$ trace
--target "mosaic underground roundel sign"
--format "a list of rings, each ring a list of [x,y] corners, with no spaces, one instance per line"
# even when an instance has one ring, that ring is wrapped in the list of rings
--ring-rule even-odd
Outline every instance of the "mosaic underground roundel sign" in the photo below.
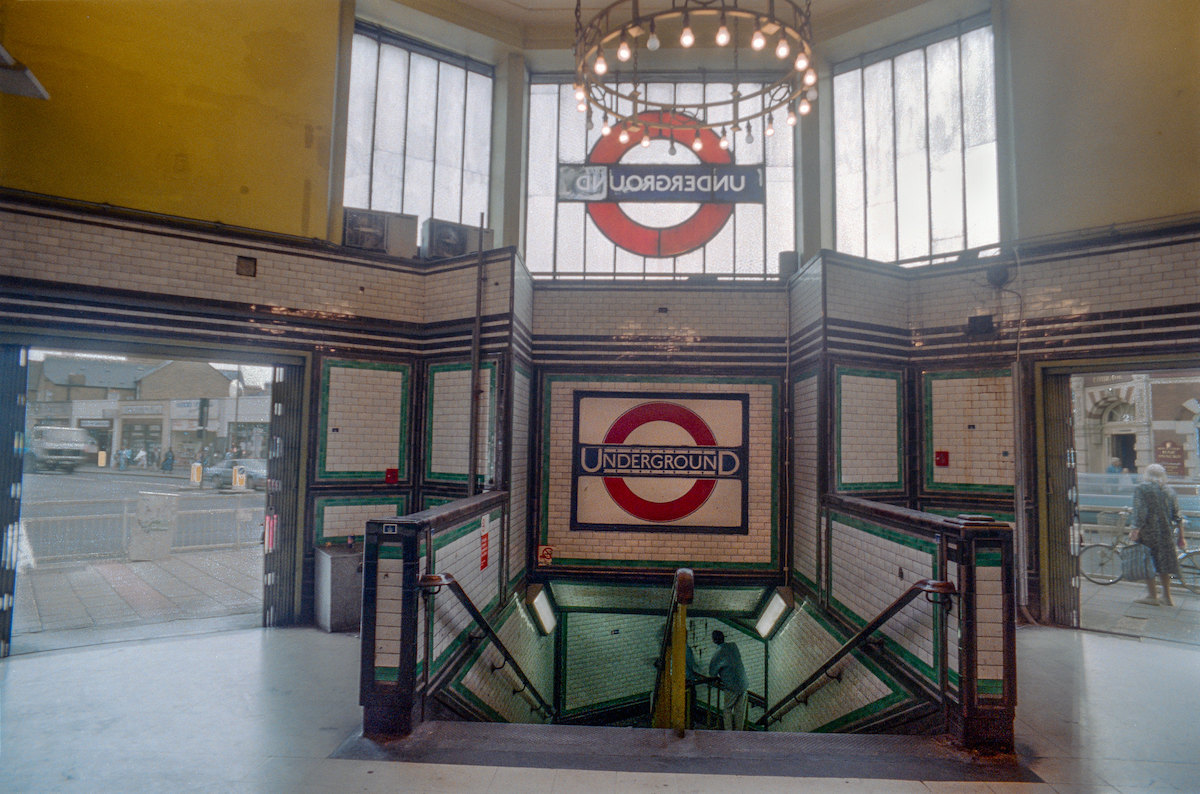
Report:
[[[742,395],[715,398],[710,395],[687,395],[685,399],[649,399],[612,393],[577,393],[576,435],[573,497],[574,529],[683,530],[705,532],[742,532],[745,518],[746,474],[746,402]]]
[[[599,138],[583,165],[559,165],[559,200],[586,202],[586,211],[603,234],[619,248],[647,257],[668,257],[681,255],[705,246],[723,229],[738,202],[762,203],[764,199],[764,172],[761,166],[736,166],[729,151],[719,147],[719,137],[711,129],[670,133],[640,124],[660,122],[687,123],[693,120],[680,114],[645,112],[614,126],[610,134]],[[652,226],[632,219],[622,206],[637,202],[654,203],[697,203],[697,210],[680,223],[664,227]],[[651,141],[673,139],[682,159],[698,157],[699,163],[659,162],[622,163],[624,157],[647,136]],[[623,144],[620,140],[622,131],[632,131]],[[691,147],[696,138],[702,145],[697,152]]]

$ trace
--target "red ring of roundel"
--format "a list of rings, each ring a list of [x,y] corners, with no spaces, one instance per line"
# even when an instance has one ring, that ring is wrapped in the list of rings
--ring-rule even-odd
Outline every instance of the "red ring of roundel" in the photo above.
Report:
[[[618,247],[643,256],[654,257],[678,256],[700,248],[715,237],[732,215],[734,205],[705,203],[688,219],[672,227],[650,227],[634,221],[620,207],[618,202],[588,202],[586,210],[603,234]],[[619,130],[631,124],[627,121],[615,127],[609,135],[600,138],[588,157],[588,164],[616,164],[629,149],[640,144],[640,137],[632,135],[624,145],[618,139]],[[726,164],[733,162],[729,152],[720,148],[718,136],[709,128],[696,133],[675,133],[677,144],[690,146],[698,134],[703,144],[699,156],[703,163]],[[644,112],[637,116],[638,120],[651,123],[664,120],[676,123],[686,123],[693,120],[679,114]],[[653,138],[669,138],[662,130],[647,127],[646,134]]]

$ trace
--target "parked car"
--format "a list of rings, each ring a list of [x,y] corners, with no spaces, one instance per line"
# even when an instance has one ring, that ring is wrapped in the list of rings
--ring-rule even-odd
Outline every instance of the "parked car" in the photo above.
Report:
[[[85,429],[69,427],[39,426],[32,429],[25,455],[24,468],[31,471],[60,470],[70,473],[85,461],[86,456],[96,451],[96,442]]]
[[[248,489],[264,490],[267,479],[267,465],[265,460],[259,459],[226,459],[211,465],[204,470],[204,481],[214,488],[233,488],[233,469],[238,466],[243,467],[246,476],[245,485]]]

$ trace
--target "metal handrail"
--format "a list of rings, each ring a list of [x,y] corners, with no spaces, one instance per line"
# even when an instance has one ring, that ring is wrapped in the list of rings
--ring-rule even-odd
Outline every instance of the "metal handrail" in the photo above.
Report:
[[[958,592],[952,582],[941,580],[921,579],[909,587],[905,592],[848,640],[832,655],[800,684],[764,713],[755,724],[764,728],[784,717],[784,709],[800,701],[806,690],[828,672],[839,661],[865,643],[869,637],[921,593],[931,594],[937,597],[936,603],[947,604],[948,598]]]
[[[693,570],[682,567],[675,572],[672,589],[672,596],[658,656],[659,661],[655,684],[651,699],[651,717],[654,718],[668,668],[666,661],[668,651],[672,649],[673,637],[672,629],[678,612],[682,609],[686,614],[686,607],[693,602],[695,586]],[[677,718],[675,705],[685,703],[684,692],[672,691],[670,702],[672,706],[672,725],[681,736],[685,727],[685,718]],[[681,664],[672,664],[671,669],[678,674],[680,686],[674,688],[683,689],[684,677],[683,670],[686,666],[686,649],[679,654]]]
[[[449,587],[476,624],[482,629],[521,681],[523,688],[528,690],[548,717],[552,718],[557,715],[552,706],[547,702],[524,672],[515,658],[508,650],[492,626],[474,604],[454,577],[448,573],[424,574],[418,578],[418,587],[425,590],[434,590],[443,586]],[[445,682],[439,677],[425,694],[428,695],[442,686]]]

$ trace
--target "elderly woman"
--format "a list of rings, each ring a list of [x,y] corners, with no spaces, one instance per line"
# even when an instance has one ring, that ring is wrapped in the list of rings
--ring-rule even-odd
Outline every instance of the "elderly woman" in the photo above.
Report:
[[[1130,539],[1144,544],[1150,548],[1163,592],[1162,604],[1173,605],[1170,592],[1170,576],[1178,573],[1178,563],[1175,549],[1177,536],[1181,541],[1183,532],[1181,516],[1176,495],[1167,484],[1167,477],[1164,467],[1158,464],[1151,464],[1146,468],[1144,481],[1134,489]],[[1147,598],[1137,599],[1137,603],[1159,605],[1154,578],[1146,579],[1148,590]]]

